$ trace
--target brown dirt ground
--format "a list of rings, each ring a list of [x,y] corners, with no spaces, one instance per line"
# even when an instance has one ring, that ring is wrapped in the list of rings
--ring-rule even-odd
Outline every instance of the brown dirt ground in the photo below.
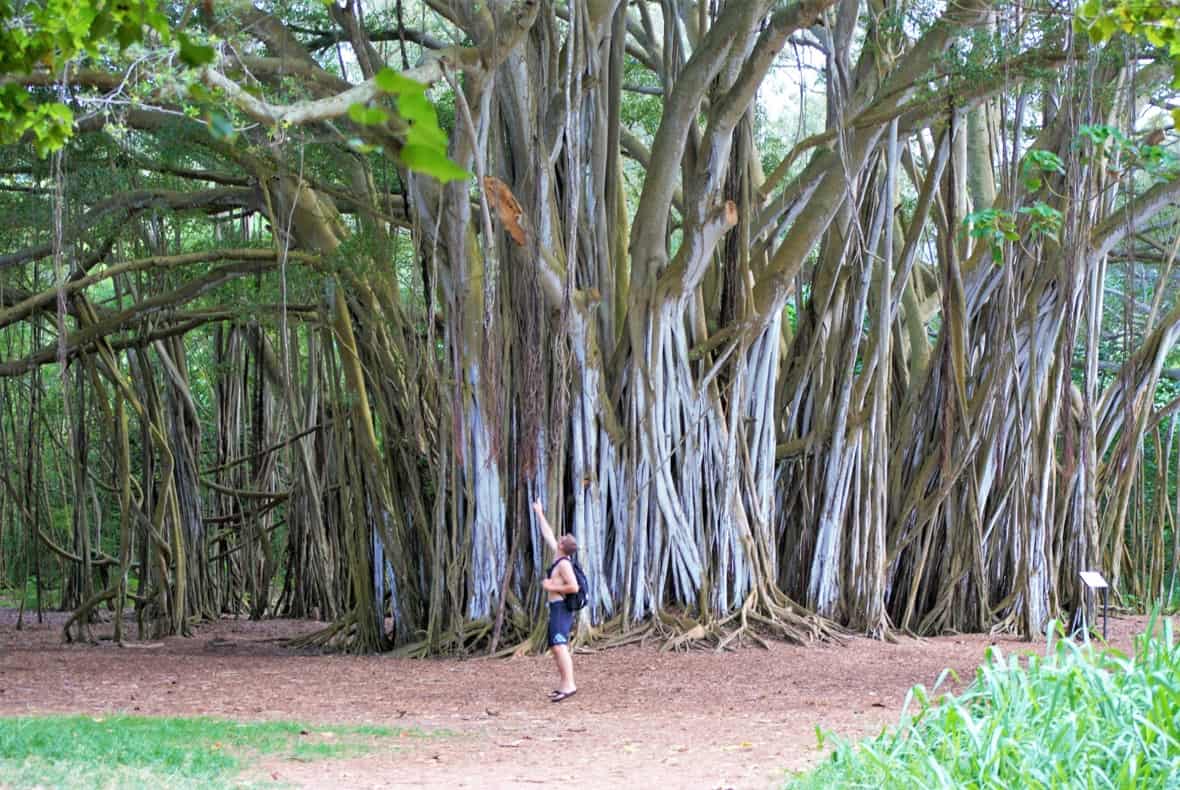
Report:
[[[309,622],[225,620],[202,627],[193,639],[170,638],[149,649],[118,648],[107,641],[94,646],[62,644],[58,613],[16,631],[14,610],[0,610],[0,716],[55,713],[209,716],[248,720],[285,719],[315,724],[366,723],[449,733],[435,738],[400,738],[364,757],[307,762],[273,758],[252,768],[247,778],[306,787],[527,787],[573,778],[582,787],[761,788],[779,785],[787,772],[811,766],[823,756],[816,746],[815,727],[849,737],[873,734],[896,722],[908,690],[915,684],[933,685],[945,667],[969,680],[989,644],[1008,652],[1043,651],[1043,644],[980,634],[888,643],[855,638],[842,645],[792,646],[781,644],[726,653],[666,652],[642,645],[576,655],[578,695],[558,705],[546,701],[556,675],[549,657],[416,660],[298,653],[273,641],[317,628]],[[1126,651],[1145,618],[1122,617],[1111,621],[1111,642]]]

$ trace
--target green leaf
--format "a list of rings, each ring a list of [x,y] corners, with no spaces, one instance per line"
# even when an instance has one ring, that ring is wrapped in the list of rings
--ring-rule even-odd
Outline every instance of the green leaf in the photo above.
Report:
[[[1033,149],[1027,153],[1025,159],[1026,167],[1039,169],[1043,172],[1048,172],[1065,173],[1064,164],[1060,158],[1052,152],[1040,149]]]
[[[447,146],[447,137],[439,126],[436,109],[423,95],[407,95],[398,98],[398,113],[406,120],[412,124],[407,137],[407,144],[420,144],[445,150]]]
[[[211,135],[216,139],[228,141],[234,139],[237,133],[231,121],[223,114],[219,111],[215,110],[210,110],[207,114],[206,119]]]
[[[360,125],[370,126],[383,124],[389,120],[389,116],[387,112],[381,108],[376,106],[368,107],[363,104],[357,103],[350,106],[348,110],[348,114],[351,120]]]
[[[187,35],[180,31],[177,35],[179,46],[179,56],[182,62],[191,68],[198,68],[214,61],[216,53],[213,47],[196,43]]]
[[[1104,41],[1108,39],[1119,30],[1119,24],[1109,17],[1100,17],[1091,29],[1091,35],[1093,35],[1093,31],[1097,30],[1098,34],[1098,41]]]
[[[434,177],[442,183],[469,178],[470,174],[450,161],[444,153],[435,148],[419,145],[407,145],[402,148],[399,158],[410,170]]]
[[[159,6],[152,5],[148,7],[143,17],[143,23],[166,38],[169,34],[170,28],[169,18],[163,13]]]
[[[201,82],[193,82],[188,86],[187,91],[189,97],[196,101],[209,103],[213,102],[213,95]]]
[[[437,114],[435,108],[422,92],[415,94],[406,94],[399,97],[397,103],[399,114],[408,121],[415,122],[422,122],[437,125]]]
[[[415,93],[424,94],[426,86],[401,74],[393,69],[386,67],[375,75],[376,86],[385,93],[396,94],[408,94]]]
[[[69,107],[61,103],[53,102],[42,106],[39,111],[41,115],[45,117],[53,126],[72,126],[74,119],[72,111]]]
[[[117,35],[117,39],[121,49],[125,49],[141,40],[142,36],[142,29],[141,25],[133,22],[125,22],[118,27]]]
[[[91,41],[94,42],[100,41],[108,37],[114,30],[114,21],[109,14],[100,14],[95,17],[92,23],[88,34]]]
[[[1090,141],[1094,146],[1100,146],[1110,139],[1113,131],[1111,127],[1103,124],[1088,124],[1079,127],[1079,136]]]

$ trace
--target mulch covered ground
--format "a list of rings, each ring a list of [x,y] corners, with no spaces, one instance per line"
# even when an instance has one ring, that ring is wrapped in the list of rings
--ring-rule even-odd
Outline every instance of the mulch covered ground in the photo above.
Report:
[[[39,625],[26,613],[25,629],[17,632],[15,610],[0,610],[0,715],[125,712],[138,715],[209,716],[246,720],[281,719],[317,724],[366,723],[429,731],[432,737],[401,737],[364,757],[302,763],[273,759],[250,769],[250,780],[300,786],[365,787],[526,787],[574,778],[581,787],[761,788],[780,784],[787,771],[805,768],[823,757],[816,747],[816,727],[850,737],[873,733],[896,722],[908,690],[915,684],[933,685],[945,667],[969,681],[989,644],[1008,652],[1043,651],[1044,644],[972,634],[888,643],[855,638],[842,645],[782,646],[725,653],[667,652],[642,645],[576,655],[577,695],[557,705],[546,701],[555,677],[550,657],[413,660],[300,653],[283,648],[274,640],[313,631],[319,624],[305,622],[225,620],[202,627],[193,639],[172,638],[145,649],[63,644],[59,613]],[[1125,651],[1144,626],[1144,617],[1111,620],[1111,641]]]

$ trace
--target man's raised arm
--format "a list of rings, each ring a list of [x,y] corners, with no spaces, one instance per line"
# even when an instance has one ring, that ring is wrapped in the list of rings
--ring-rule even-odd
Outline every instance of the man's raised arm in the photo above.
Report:
[[[559,551],[555,534],[545,515],[543,507],[540,501],[534,501],[532,506],[538,520],[542,536],[551,551],[555,554]]]

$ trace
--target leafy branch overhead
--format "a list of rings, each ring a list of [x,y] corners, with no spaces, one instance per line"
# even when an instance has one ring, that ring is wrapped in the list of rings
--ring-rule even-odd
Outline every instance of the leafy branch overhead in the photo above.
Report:
[[[395,155],[406,168],[446,182],[470,176],[447,158],[448,138],[439,125],[437,112],[426,94],[427,85],[385,66],[373,79],[344,93],[334,101],[319,102],[320,112],[301,114],[299,108],[272,107],[213,68],[220,57],[215,38],[207,41],[176,27],[153,0],[114,4],[101,0],[35,0],[18,6],[11,0],[0,0],[0,90],[0,143],[15,143],[30,134],[41,157],[61,147],[74,133],[75,116],[66,100],[22,83],[22,78],[43,73],[65,85],[71,82],[71,73],[91,64],[110,63],[110,54],[123,53],[130,48],[162,49],[163,58],[173,53],[185,70],[174,78],[187,86],[187,96],[209,106],[204,116],[213,136],[229,141],[234,135],[234,126],[225,112],[216,106],[216,97],[200,89],[195,80],[203,77],[210,87],[219,88],[232,104],[258,120],[281,124],[325,121],[345,115],[357,126],[384,126],[396,120],[398,145]],[[388,111],[381,106],[382,97],[392,98],[394,109]],[[420,71],[435,76],[441,73],[435,64]]]
[[[1107,42],[1120,33],[1138,36],[1158,52],[1166,60],[1170,60],[1173,68],[1173,88],[1180,88],[1180,5],[1172,0],[1086,0],[1078,10],[1075,23],[1078,28],[1087,33],[1093,43]],[[1180,106],[1171,110],[1174,126],[1180,129]]]
[[[145,31],[150,30],[167,39],[170,35],[169,22],[154,2],[104,2],[100,0],[35,0],[25,3],[0,0],[0,143],[14,143],[29,132],[39,153],[43,156],[64,144],[71,134],[74,121],[73,113],[65,102],[48,100],[15,81],[2,78],[44,71],[65,77],[76,59],[99,58],[109,49],[123,50],[143,40]]]

